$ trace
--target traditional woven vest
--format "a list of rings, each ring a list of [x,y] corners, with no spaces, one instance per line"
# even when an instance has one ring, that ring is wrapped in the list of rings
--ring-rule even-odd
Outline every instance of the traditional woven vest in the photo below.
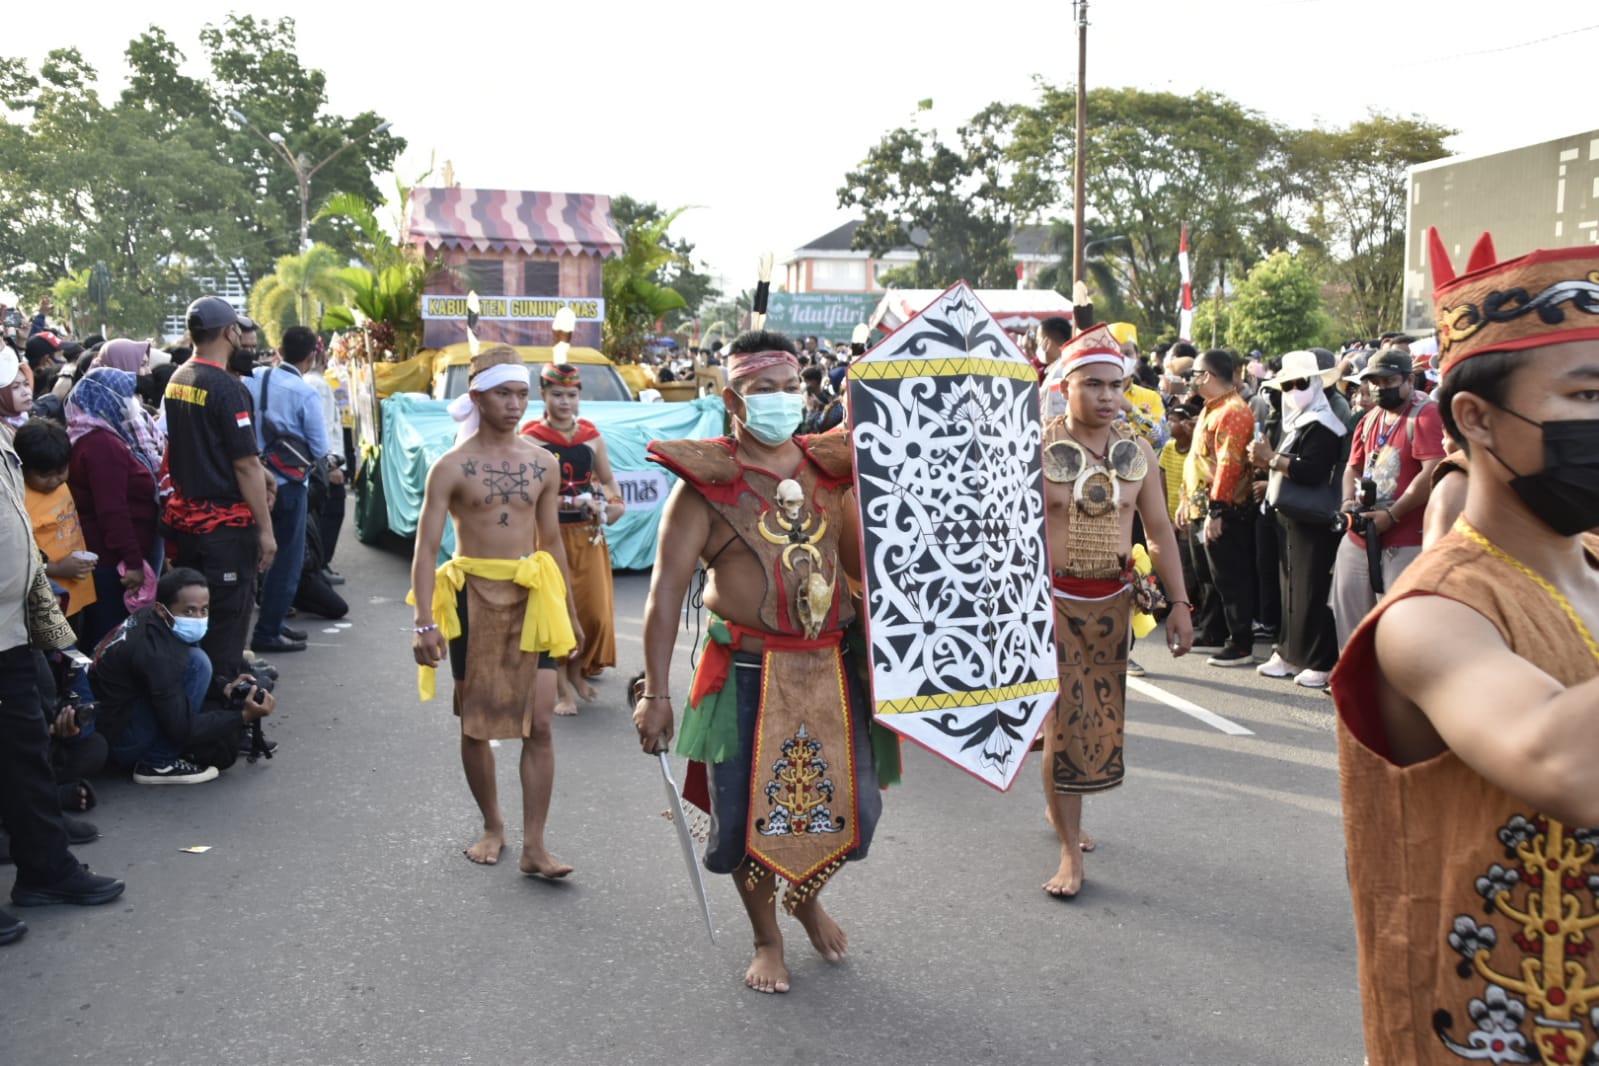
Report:
[[[1339,746],[1349,874],[1354,904],[1366,1046],[1371,1066],[1419,1066],[1475,1060],[1497,1063],[1585,1063],[1595,1040],[1595,1009],[1599,1007],[1599,958],[1594,931],[1599,925],[1599,830],[1566,826],[1486,781],[1449,750],[1415,765],[1395,766],[1386,756],[1388,745],[1376,698],[1375,628],[1382,611],[1406,596],[1435,593],[1466,605],[1492,623],[1510,649],[1569,688],[1599,674],[1599,661],[1555,598],[1509,561],[1491,553],[1458,528],[1413,562],[1345,649],[1331,683],[1339,714]]]
[[[650,458],[690,483],[760,561],[766,581],[758,617],[772,633],[809,636],[846,627],[854,615],[838,564],[838,542],[844,515],[842,499],[852,486],[850,441],[843,433],[795,438],[806,458],[791,478],[781,479],[769,472],[740,463],[734,439],[653,441],[647,450]],[[796,496],[783,497],[790,481],[799,487]]]

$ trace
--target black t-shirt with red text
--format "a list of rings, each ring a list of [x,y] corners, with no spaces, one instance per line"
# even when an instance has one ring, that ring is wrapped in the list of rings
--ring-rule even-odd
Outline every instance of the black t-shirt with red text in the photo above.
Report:
[[[244,385],[222,367],[193,357],[173,374],[165,394],[169,467],[174,489],[189,501],[226,505],[243,503],[233,465],[235,460],[260,454],[252,419],[252,401]]]

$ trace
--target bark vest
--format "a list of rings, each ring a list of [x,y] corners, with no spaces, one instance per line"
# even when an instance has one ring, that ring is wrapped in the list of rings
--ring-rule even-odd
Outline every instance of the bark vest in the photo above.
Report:
[[[1340,720],[1338,734],[1349,873],[1357,937],[1366,1048],[1371,1066],[1425,1066],[1475,1061],[1499,1063],[1589,1063],[1599,1015],[1599,863],[1595,859],[1599,830],[1563,825],[1485,780],[1449,750],[1409,767],[1392,764],[1376,697],[1375,627],[1385,608],[1408,596],[1431,593],[1456,600],[1492,623],[1510,649],[1569,688],[1599,674],[1599,661],[1554,598],[1514,566],[1490,553],[1457,529],[1413,562],[1380,605],[1351,638],[1331,681]]]

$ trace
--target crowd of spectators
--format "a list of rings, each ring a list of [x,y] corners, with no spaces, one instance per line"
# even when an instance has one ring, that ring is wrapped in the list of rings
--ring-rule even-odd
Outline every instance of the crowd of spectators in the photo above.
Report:
[[[0,859],[16,864],[15,905],[99,904],[119,897],[123,882],[91,873],[69,850],[97,838],[97,828],[78,817],[99,803],[92,780],[104,773],[128,774],[139,785],[201,784],[237,763],[274,755],[260,723],[274,712],[278,667],[264,658],[305,650],[307,634],[290,623],[297,612],[341,619],[348,611],[331,564],[345,510],[344,477],[352,444],[341,368],[327,366],[318,335],[300,326],[286,330],[278,352],[263,351],[256,325],[219,297],[203,297],[188,307],[184,342],[165,349],[131,338],[73,337],[52,320],[48,298],[31,318],[0,303],[0,553],[17,562],[0,573]],[[21,937],[25,924],[0,910],[0,945]]]
[[[1323,691],[1344,643],[1380,595],[1421,551],[1425,527],[1446,530],[1459,508],[1458,493],[1441,494],[1429,512],[1435,478],[1448,470],[1443,422],[1429,392],[1438,382],[1425,353],[1412,354],[1413,337],[1392,332],[1374,340],[1349,340],[1340,353],[1318,348],[1268,357],[1218,348],[1202,351],[1188,342],[1158,346],[1146,359],[1131,341],[1122,345],[1127,362],[1125,417],[1155,447],[1194,611],[1195,648],[1213,668],[1254,666],[1260,675]],[[1052,318],[1020,341],[1045,365],[1071,336],[1070,321]],[[1254,651],[1260,643],[1272,649],[1263,663]],[[1130,659],[1129,674],[1144,672]]]

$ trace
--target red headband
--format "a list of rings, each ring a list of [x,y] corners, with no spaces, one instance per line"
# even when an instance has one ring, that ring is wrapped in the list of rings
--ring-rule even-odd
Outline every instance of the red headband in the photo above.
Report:
[[[777,366],[788,366],[797,370],[799,366],[798,358],[791,353],[780,350],[770,350],[752,353],[738,353],[730,356],[728,363],[728,376],[730,382],[752,375]]]

